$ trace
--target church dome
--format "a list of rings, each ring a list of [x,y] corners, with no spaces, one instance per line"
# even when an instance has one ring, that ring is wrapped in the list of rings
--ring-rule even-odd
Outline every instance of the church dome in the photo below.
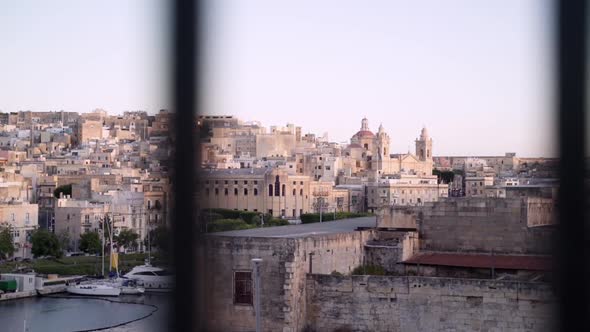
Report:
[[[354,135],[360,138],[367,137],[373,137],[375,136],[374,133],[369,130],[360,130]]]
[[[368,124],[368,120],[366,117],[362,119],[361,124],[361,128],[355,135],[356,137],[361,138],[373,137],[375,136],[373,132],[371,131],[370,130]]]

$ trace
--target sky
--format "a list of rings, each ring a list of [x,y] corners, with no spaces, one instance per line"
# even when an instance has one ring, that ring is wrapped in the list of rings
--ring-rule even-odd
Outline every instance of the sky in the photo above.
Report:
[[[414,141],[425,124],[434,140],[433,155],[502,155],[506,152],[516,152],[518,156],[554,156],[552,21],[550,2],[542,0],[384,1],[309,0],[289,1],[257,0],[243,1],[215,0],[208,3],[205,35],[206,47],[203,108],[207,114],[228,114],[247,120],[259,120],[266,126],[293,123],[321,136],[326,131],[332,141],[347,141],[360,127],[361,119],[366,116],[373,132],[382,124],[391,137],[391,151],[402,153],[414,150]]]
[[[373,132],[382,124],[391,136],[392,152],[401,153],[414,149],[414,141],[424,124],[434,141],[434,155],[498,155],[514,151],[520,156],[554,156],[552,52],[550,2],[546,0],[450,0],[384,1],[310,0],[289,1],[255,0],[209,0],[205,9],[202,89],[194,94],[202,97],[202,109],[206,114],[233,115],[245,120],[259,120],[266,126],[292,123],[303,127],[303,131],[321,135],[327,131],[332,141],[347,141],[360,127],[361,119],[366,116]],[[0,111],[37,110],[61,110],[85,112],[101,107],[113,115],[128,110],[147,110],[150,114],[171,106],[168,97],[170,39],[167,0],[40,1],[22,0],[16,1],[0,0]]]
[[[24,110],[42,110],[86,112],[101,108],[112,114],[118,114],[128,110],[143,110],[154,113],[163,108],[169,108],[167,85],[169,81],[168,57],[169,10],[164,0],[104,0],[96,1],[62,0],[40,1],[22,0],[16,1],[0,0],[0,111],[9,112]]]

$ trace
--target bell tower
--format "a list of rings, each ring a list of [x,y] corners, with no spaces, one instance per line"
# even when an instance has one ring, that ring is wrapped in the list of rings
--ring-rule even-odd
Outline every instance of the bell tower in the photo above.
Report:
[[[381,124],[378,131],[376,138],[377,154],[379,159],[382,160],[389,160],[390,152],[390,139],[388,135],[385,131],[383,125]]]
[[[419,138],[415,140],[416,148],[416,155],[420,161],[432,161],[432,140],[429,136],[426,127],[423,127]]]

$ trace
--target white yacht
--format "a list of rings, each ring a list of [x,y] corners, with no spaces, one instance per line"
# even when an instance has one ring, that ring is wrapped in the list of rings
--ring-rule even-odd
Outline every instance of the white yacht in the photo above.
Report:
[[[113,287],[120,288],[121,292],[120,294],[125,295],[140,295],[145,292],[145,288],[140,286],[136,280],[120,277],[110,279],[98,282],[98,283],[109,286]]]
[[[108,285],[104,284],[92,283],[84,284],[68,285],[66,289],[68,293],[79,295],[106,296],[119,296],[121,293],[121,288]]]
[[[172,291],[174,284],[174,275],[162,268],[152,266],[148,262],[146,264],[134,267],[131,271],[124,275],[125,278],[136,280],[140,286],[144,287],[146,291],[163,292]]]

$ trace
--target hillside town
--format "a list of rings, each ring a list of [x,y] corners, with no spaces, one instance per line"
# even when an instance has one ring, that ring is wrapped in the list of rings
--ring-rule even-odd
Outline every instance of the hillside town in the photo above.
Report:
[[[87,113],[56,111],[44,112],[22,111],[11,113],[0,113],[0,207],[2,228],[7,228],[12,235],[15,251],[10,257],[21,259],[32,258],[31,234],[38,229],[45,230],[60,237],[64,252],[79,252],[81,235],[91,232],[101,233],[104,229],[103,224],[112,225],[115,235],[125,231],[136,234],[134,242],[117,249],[121,251],[144,251],[149,232],[160,226],[164,227],[169,223],[170,183],[168,172],[170,147],[169,132],[170,112],[163,110],[154,115],[149,115],[145,112],[126,112],[122,115],[109,115],[105,110],[97,110]]]
[[[200,263],[207,267],[202,291],[208,301],[203,320],[210,330],[253,330],[258,318],[266,331],[357,331],[374,330],[409,331],[437,330],[439,323],[451,327],[461,323],[465,330],[543,330],[552,323],[546,313],[553,307],[554,295],[549,287],[557,192],[556,159],[523,157],[511,152],[498,156],[441,156],[436,153],[436,139],[426,127],[416,129],[415,150],[402,153],[391,150],[391,137],[382,123],[374,133],[367,118],[361,119],[359,128],[346,144],[331,142],[324,136],[315,136],[294,125],[264,127],[259,122],[246,122],[231,116],[198,116],[195,121],[199,169],[194,194],[200,231],[206,232]],[[163,109],[153,116],[141,111],[112,115],[101,109],[87,113],[25,111],[0,114],[0,216],[2,232],[9,232],[14,251],[3,254],[5,259],[22,261],[40,257],[33,240],[42,231],[59,241],[60,256],[80,252],[98,254],[105,243],[105,227],[111,228],[111,244],[117,253],[145,253],[153,249],[150,240],[156,230],[169,228],[173,186],[170,180],[174,143],[170,137],[173,113]],[[87,235],[96,234],[104,244],[89,248]],[[254,285],[259,283],[263,279],[262,294],[255,295]],[[512,313],[512,320],[504,321],[498,318]],[[422,313],[418,319],[408,319],[416,312]],[[259,310],[254,299],[262,301]]]
[[[233,224],[244,226],[206,235],[200,266],[206,270],[201,292],[205,310],[202,318],[206,330],[265,331],[544,331],[554,326],[555,293],[551,286],[553,243],[557,225],[555,216],[558,185],[556,178],[557,159],[523,157],[511,152],[498,156],[441,156],[436,153],[436,139],[427,128],[416,128],[415,151],[403,153],[390,150],[390,135],[382,124],[373,133],[367,118],[362,119],[358,131],[351,134],[349,144],[338,144],[312,134],[303,134],[303,129],[292,124],[268,129],[256,122],[244,122],[230,116],[200,116],[199,120],[201,175],[196,194],[205,215],[230,218],[227,211],[233,211]],[[265,227],[261,219],[287,220],[284,227]]]

